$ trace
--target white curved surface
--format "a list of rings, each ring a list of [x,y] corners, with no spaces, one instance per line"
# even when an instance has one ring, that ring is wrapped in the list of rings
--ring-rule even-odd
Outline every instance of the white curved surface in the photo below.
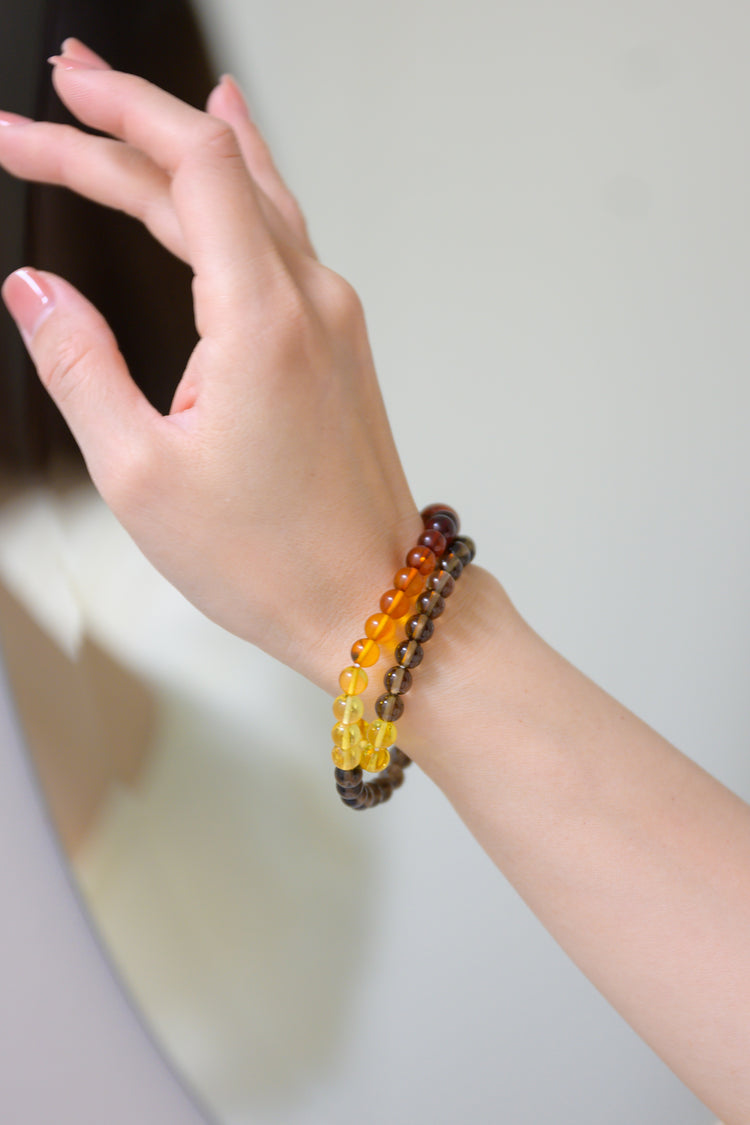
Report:
[[[5,1016],[0,1023],[0,1120],[26,1125],[145,1125],[207,1125],[210,1118],[200,1111],[158,1051],[129,1002],[90,927],[71,880],[40,796],[19,734],[3,673],[0,679],[0,899],[4,907],[0,924],[0,988]]]

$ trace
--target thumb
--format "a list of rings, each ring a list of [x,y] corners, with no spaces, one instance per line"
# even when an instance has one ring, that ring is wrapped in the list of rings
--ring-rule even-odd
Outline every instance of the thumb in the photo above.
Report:
[[[110,329],[103,317],[74,287],[55,275],[28,268],[18,270],[7,278],[2,288],[2,296],[22,335],[42,382],[59,408],[79,445],[95,483],[106,493],[107,478],[121,469],[124,461],[138,455],[158,415],[134,383]]]

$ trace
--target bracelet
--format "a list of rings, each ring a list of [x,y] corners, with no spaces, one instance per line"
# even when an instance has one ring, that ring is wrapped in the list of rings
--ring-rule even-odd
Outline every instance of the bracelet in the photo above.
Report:
[[[416,544],[406,555],[405,567],[395,573],[392,587],[380,598],[380,611],[365,621],[365,636],[353,643],[350,664],[342,671],[338,681],[342,692],[334,701],[333,711],[337,721],[332,730],[336,788],[344,804],[355,810],[370,808],[389,799],[393,791],[403,783],[405,770],[412,761],[396,744],[397,732],[395,724],[404,711],[403,697],[413,685],[412,671],[423,661],[424,645],[433,636],[435,620],[440,616],[464,568],[473,560],[477,548],[468,536],[459,536],[460,522],[456,511],[444,504],[432,504],[421,513],[424,529]],[[367,669],[380,659],[380,644],[391,642],[402,624],[405,636],[394,649],[395,664],[384,675],[385,692],[375,702],[376,720],[366,721],[362,696],[368,685]],[[369,782],[363,781],[363,770],[379,775]]]

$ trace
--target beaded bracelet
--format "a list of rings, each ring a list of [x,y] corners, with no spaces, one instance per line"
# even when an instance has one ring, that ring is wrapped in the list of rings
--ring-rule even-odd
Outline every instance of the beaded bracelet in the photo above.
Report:
[[[457,513],[445,504],[432,504],[421,513],[424,529],[415,547],[407,553],[405,567],[395,573],[393,585],[380,599],[380,612],[366,619],[364,637],[356,641],[351,650],[352,664],[343,670],[338,680],[343,693],[334,700],[333,709],[337,722],[333,729],[336,789],[345,805],[356,810],[368,809],[389,799],[395,789],[403,783],[405,770],[412,760],[395,745],[397,736],[395,723],[404,712],[403,697],[413,684],[412,672],[423,660],[423,646],[433,635],[435,619],[441,615],[461,573],[475,556],[475,545],[469,537],[458,535],[460,523]],[[406,636],[394,648],[395,663],[384,675],[385,692],[375,702],[376,720],[366,722],[361,694],[369,684],[365,668],[374,665],[380,657],[380,643],[391,641],[401,623]],[[379,774],[370,782],[363,782],[362,770]]]

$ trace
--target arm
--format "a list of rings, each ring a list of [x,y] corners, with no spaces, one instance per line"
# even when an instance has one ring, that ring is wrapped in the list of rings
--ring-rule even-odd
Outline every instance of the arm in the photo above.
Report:
[[[230,82],[222,82],[209,101],[210,116],[196,113],[139,80],[68,60],[55,69],[59,94],[81,120],[119,139],[108,140],[45,124],[11,124],[0,130],[0,159],[15,174],[61,183],[135,215],[195,269],[196,317],[201,337],[166,419],[156,414],[135,388],[98,313],[60,279],[37,273],[6,282],[5,297],[24,332],[42,378],[79,438],[96,485],[149,558],[208,615],[330,690],[369,603],[414,539],[420,523],[383,412],[359,302],[347,284],[316,262],[300,215]],[[412,755],[444,791],[484,847],[579,966],[686,1082],[731,1125],[747,1120],[750,1109],[750,810],[552,652],[523,622],[494,578],[473,566],[463,579],[400,728]]]

